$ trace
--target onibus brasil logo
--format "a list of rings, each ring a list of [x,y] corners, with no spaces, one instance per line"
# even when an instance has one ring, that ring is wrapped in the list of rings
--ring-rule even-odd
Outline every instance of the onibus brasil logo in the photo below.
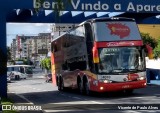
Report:
[[[13,110],[18,111],[41,111],[42,109],[42,107],[41,106],[33,105],[2,105],[2,111],[9,111]]]

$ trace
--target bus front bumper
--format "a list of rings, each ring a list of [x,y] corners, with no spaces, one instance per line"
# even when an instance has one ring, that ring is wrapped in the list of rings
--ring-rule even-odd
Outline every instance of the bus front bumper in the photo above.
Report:
[[[97,86],[93,86],[91,90],[93,91],[100,92],[109,92],[118,91],[127,90],[134,89],[145,88],[146,86],[146,80],[142,80],[138,81],[134,81],[119,83],[106,83],[98,82],[98,85]]]

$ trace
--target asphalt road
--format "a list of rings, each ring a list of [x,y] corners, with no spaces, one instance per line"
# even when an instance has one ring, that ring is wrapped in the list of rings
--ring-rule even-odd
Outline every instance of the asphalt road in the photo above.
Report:
[[[61,112],[66,113],[66,112],[71,113],[82,113],[80,112],[86,113],[84,112],[91,113],[104,113],[108,112],[119,113],[160,113],[160,110],[155,110],[157,107],[160,109],[160,86],[153,85],[149,86],[147,86],[147,88],[135,90],[133,94],[131,95],[125,95],[122,93],[114,93],[96,94],[92,96],[81,95],[78,93],[73,91],[61,92],[58,91],[56,86],[53,86],[52,83],[46,83],[44,78],[40,77],[41,73],[36,73],[33,78],[27,78],[26,80],[14,81],[13,82],[8,84],[10,93],[14,93],[22,98],[23,98],[29,103],[42,106],[43,110],[43,112],[50,113],[56,112],[59,113]],[[138,106],[142,108],[141,109],[146,107],[147,105],[147,110],[139,110]],[[132,110],[132,107],[137,107],[138,110]],[[148,107],[149,105],[153,107],[149,111]],[[126,109],[121,109],[124,108]]]

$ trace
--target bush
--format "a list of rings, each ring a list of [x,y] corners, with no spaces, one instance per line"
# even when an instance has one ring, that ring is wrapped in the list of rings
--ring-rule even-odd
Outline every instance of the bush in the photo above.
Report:
[[[51,70],[51,59],[50,58],[46,58],[42,60],[41,61],[41,66],[47,70]]]
[[[148,44],[154,49],[158,44],[157,40],[150,36],[149,33],[141,33],[141,36],[144,44]]]
[[[155,58],[156,58],[160,57],[160,38],[158,41],[158,45],[157,46],[154,50],[154,54]]]

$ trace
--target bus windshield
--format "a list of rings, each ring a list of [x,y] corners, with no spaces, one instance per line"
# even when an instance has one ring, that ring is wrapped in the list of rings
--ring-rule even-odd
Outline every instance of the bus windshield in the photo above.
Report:
[[[114,48],[100,48],[99,50],[99,54],[100,62],[98,67],[99,73],[111,74],[118,74],[131,72],[135,72],[144,71],[145,69],[145,63],[144,50],[139,47],[118,47]]]
[[[137,26],[135,22],[129,21],[125,22],[127,21],[112,21],[107,22],[97,22],[93,23],[95,36],[95,41],[99,42],[106,41],[117,41],[134,40],[141,40],[141,37]]]

